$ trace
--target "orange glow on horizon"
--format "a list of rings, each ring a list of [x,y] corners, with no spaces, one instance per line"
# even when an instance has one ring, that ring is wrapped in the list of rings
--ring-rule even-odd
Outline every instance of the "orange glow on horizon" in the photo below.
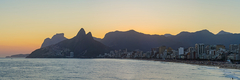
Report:
[[[16,54],[29,54],[33,51],[41,47],[37,46],[33,46],[19,45],[3,45],[5,46],[1,45],[0,44],[0,48],[1,54],[0,52],[0,57],[10,56]]]

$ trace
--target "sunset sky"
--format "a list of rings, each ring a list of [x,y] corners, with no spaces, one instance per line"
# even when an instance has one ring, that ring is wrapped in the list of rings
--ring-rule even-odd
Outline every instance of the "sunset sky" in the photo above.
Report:
[[[91,31],[94,37],[103,38],[107,32],[119,30],[120,31],[126,31],[132,29],[136,30],[136,31],[148,34],[157,34],[162,35],[168,33],[175,35],[183,31],[195,32],[203,29],[207,29],[215,34],[222,30],[229,32],[236,33],[240,33],[240,0],[117,0],[50,0],[0,0],[0,32],[1,36],[0,41],[0,57],[3,57],[14,54],[25,54],[30,53],[36,49],[40,47],[44,39],[48,37],[51,37],[57,33],[64,33],[66,38],[71,38],[76,35],[80,28],[84,28],[86,32]]]

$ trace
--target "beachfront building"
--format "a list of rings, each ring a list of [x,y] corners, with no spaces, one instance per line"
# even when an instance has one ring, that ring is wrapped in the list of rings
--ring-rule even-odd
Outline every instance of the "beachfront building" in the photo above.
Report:
[[[211,59],[213,59],[211,58],[215,55],[216,49],[216,45],[206,45],[205,50],[206,56],[205,54],[205,59],[209,59],[207,60]]]
[[[142,58],[143,56],[143,51],[140,51],[139,56],[139,58]]]
[[[234,54],[230,54],[227,58],[231,60],[240,60],[240,55],[236,53],[232,53]]]
[[[146,58],[147,53],[143,53],[142,56],[142,58]]]
[[[150,58],[151,56],[151,52],[149,51],[147,51],[146,56],[146,58]]]
[[[159,52],[160,56],[163,55],[164,50],[165,52],[166,46],[162,46],[160,47],[159,48]]]
[[[237,44],[230,44],[229,47],[229,52],[238,53],[239,53],[239,45]]]
[[[165,50],[162,55],[161,55],[163,60],[165,60],[167,57],[167,49],[165,49]]]
[[[187,49],[187,53],[186,56],[187,54],[187,59],[196,59],[197,57],[196,52],[194,47],[190,47]]]
[[[158,55],[157,53],[156,58],[159,59],[160,57],[159,53]]]
[[[131,53],[127,53],[126,58],[131,58],[132,54]]]
[[[173,53],[173,49],[170,47],[168,47],[167,52],[167,58],[172,58]]]
[[[204,59],[205,49],[204,44],[202,43],[198,44],[195,44],[195,48],[197,55],[199,59]]]
[[[239,50],[240,46],[240,45],[236,44],[230,44],[229,47],[229,54],[227,58],[233,60],[240,60]]]
[[[151,51],[151,58],[156,58],[156,57],[159,52],[158,53],[159,49],[160,48],[152,48]]]
[[[216,50],[215,49],[213,50],[208,50],[207,54],[209,55],[211,60],[213,60],[217,57],[215,56],[219,56],[216,54]]]
[[[177,55],[183,55],[184,53],[184,49],[185,48],[182,47],[178,48],[178,50],[179,54]]]
[[[172,50],[173,54],[172,52],[172,58],[174,59],[178,58],[178,53],[179,55],[178,51],[174,50]]]
[[[220,49],[216,50],[216,52],[215,57],[217,58],[213,58],[219,60],[227,57],[228,50],[227,52],[226,49],[218,48]]]

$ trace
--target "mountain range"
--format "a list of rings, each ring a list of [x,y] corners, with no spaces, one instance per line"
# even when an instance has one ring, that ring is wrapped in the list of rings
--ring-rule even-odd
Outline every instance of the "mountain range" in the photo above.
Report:
[[[119,31],[111,32],[107,33],[103,39],[99,41],[108,46],[114,49],[123,49],[128,48],[126,49],[132,50],[139,49],[144,51],[148,51],[152,48],[163,46],[171,47],[174,49],[176,49],[180,47],[188,48],[189,47],[194,47],[196,43],[203,43],[211,45],[221,44],[226,46],[227,48],[229,45],[230,44],[240,44],[240,34],[235,34],[223,31],[224,30],[221,31],[217,34],[216,35],[209,31],[205,29],[204,30],[193,32],[188,32],[184,31],[176,35],[166,34],[169,36],[163,35],[153,35],[145,34],[132,30],[127,31],[123,32]]]
[[[49,58],[64,57],[69,55],[69,53],[73,52],[74,54],[74,56],[72,57],[79,58],[87,58],[96,57],[100,54],[103,54],[110,51],[112,49],[93,39],[91,32],[90,32],[86,34],[84,29],[82,28],[81,28],[77,35],[74,37],[70,39],[67,39],[55,44],[44,47],[43,47],[32,52],[27,58]]]
[[[134,30],[124,31],[116,31],[107,33],[103,39],[92,37],[91,31],[87,34],[86,35],[84,29],[81,29],[76,36],[71,39],[64,39],[65,37],[61,34],[57,34],[52,37],[52,42],[48,43],[46,39],[45,40],[42,47],[38,49],[31,53],[28,57],[61,57],[60,55],[56,56],[56,54],[71,52],[75,53],[74,57],[95,57],[106,52],[109,52],[110,50],[127,49],[130,51],[138,49],[140,50],[147,51],[151,50],[151,48],[154,48],[162,46],[173,47],[171,48],[176,49],[180,47],[188,48],[189,47],[194,47],[196,43],[202,43],[212,45],[221,44],[226,46],[226,48],[231,44],[240,44],[240,34],[234,34],[229,32],[221,31],[217,34],[216,35],[206,29],[194,32],[190,32],[184,31],[176,35],[167,34],[163,35],[151,35],[138,32]],[[46,45],[44,44],[49,43]]]

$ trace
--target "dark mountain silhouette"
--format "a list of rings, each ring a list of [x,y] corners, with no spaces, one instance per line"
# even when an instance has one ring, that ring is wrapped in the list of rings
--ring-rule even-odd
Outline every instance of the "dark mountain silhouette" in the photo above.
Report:
[[[69,39],[65,40],[53,45],[38,49],[32,52],[27,58],[38,58],[55,57],[62,57],[67,56],[64,54],[69,54],[70,52],[74,52],[74,57],[79,58],[85,58],[96,57],[100,54],[103,54],[110,51],[111,49],[103,44],[99,42],[94,40],[92,36],[91,32],[90,32],[86,34],[84,29],[82,28],[81,28],[77,35],[71,39]]]
[[[172,37],[174,35],[168,34],[164,34],[165,37]]]
[[[188,47],[195,46],[196,43],[201,43],[210,44],[214,43],[215,39],[214,40],[215,35],[207,30],[200,30],[202,31],[193,32],[195,33],[186,32],[182,32],[176,35],[177,36],[170,37],[171,40],[174,40],[182,43],[182,45],[176,45],[179,47],[181,46],[186,48]]]
[[[230,44],[240,44],[240,34],[231,34],[219,35],[215,35],[211,32],[205,29],[206,30],[203,30],[195,32],[188,32],[184,31],[174,36],[168,37],[163,36],[165,35],[150,35],[137,32],[133,30],[131,30],[124,32],[119,31],[111,32],[107,33],[103,39],[100,41],[104,44],[115,49],[124,49],[126,48],[130,50],[141,49],[139,50],[147,51],[151,49],[152,48],[163,46],[166,46],[171,47],[174,49],[176,49],[180,47],[184,47],[186,48],[190,47],[194,47],[196,43],[203,43],[211,45],[218,44],[222,44],[226,46],[227,48],[229,45]]]
[[[100,38],[93,37],[94,40],[101,42],[102,39]]]
[[[24,58],[28,56],[30,54],[14,54],[16,55],[6,56],[6,58]]]
[[[100,41],[104,44],[114,49],[125,49],[127,48],[129,50],[133,50],[138,49],[146,51],[149,50],[154,47],[158,47],[162,45],[173,45],[178,42],[173,41],[168,38],[164,36],[154,35],[149,35],[137,32],[133,30],[128,31],[124,32],[119,31],[111,32],[107,33],[103,39]]]
[[[41,48],[49,46],[60,42],[67,39],[67,38],[64,37],[64,33],[60,33],[55,35],[50,39],[51,38],[46,38],[42,44]]]
[[[222,29],[217,35],[228,34],[234,34],[232,33],[223,31]]]

